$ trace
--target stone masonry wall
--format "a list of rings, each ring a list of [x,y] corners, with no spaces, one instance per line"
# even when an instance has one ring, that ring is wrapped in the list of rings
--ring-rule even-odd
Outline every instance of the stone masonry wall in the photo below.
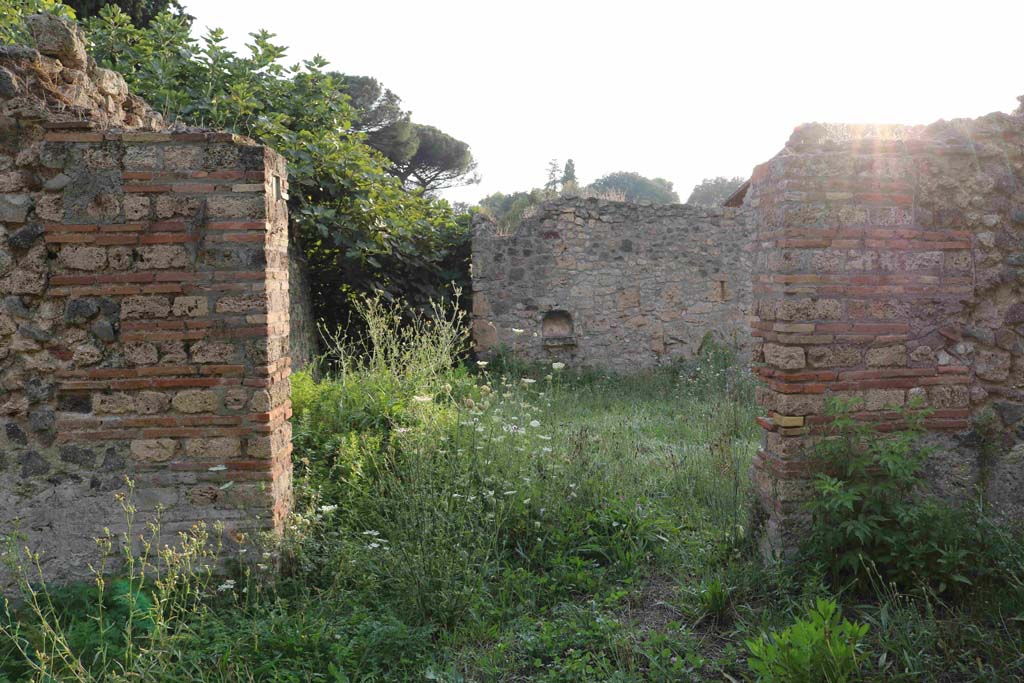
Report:
[[[764,382],[758,398],[765,411],[763,447],[755,462],[755,483],[769,515],[768,539],[774,552],[792,548],[805,521],[802,510],[813,468],[807,457],[822,427],[824,402],[829,396],[856,397],[862,401],[856,415],[886,431],[900,426],[899,410],[915,399],[933,412],[925,422],[934,451],[927,468],[935,491],[948,498],[961,500],[979,490],[1000,514],[1019,519],[1024,511],[1024,244],[1024,117],[995,114],[971,121],[940,122],[926,128],[801,126],[778,156],[755,169],[747,199],[755,241],[753,334],[759,341],[754,355]],[[997,436],[982,436],[975,424],[985,412],[998,417]],[[996,443],[998,453],[989,463],[978,455],[983,438]]]
[[[696,354],[707,333],[722,342],[746,345],[750,291],[748,239],[743,216],[734,209],[718,209],[685,205],[640,205],[594,199],[564,199],[546,203],[510,235],[497,234],[492,222],[475,225],[472,260],[473,296],[473,331],[477,352],[485,355],[504,345],[526,360],[554,361],[626,371],[649,367]]]
[[[250,530],[278,528],[290,506],[289,283],[285,165],[274,151],[229,134],[190,129],[148,130],[160,120],[129,95],[118,77],[62,55],[77,52],[74,34],[53,23],[39,44],[45,55],[22,47],[0,52],[0,498],[0,529],[24,533],[28,547],[42,551],[43,570],[48,579],[82,578],[96,559],[95,537],[106,527],[116,534],[125,521],[114,496],[132,478],[141,523],[162,509],[163,531],[169,535],[201,521],[225,523],[229,539]],[[77,93],[85,93],[74,107],[62,103]]]

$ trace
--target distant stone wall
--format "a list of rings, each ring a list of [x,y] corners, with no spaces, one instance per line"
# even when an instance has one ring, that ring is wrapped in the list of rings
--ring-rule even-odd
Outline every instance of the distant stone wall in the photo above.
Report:
[[[814,468],[808,458],[823,421],[824,402],[832,395],[862,400],[856,416],[886,430],[900,427],[899,410],[916,398],[932,411],[925,421],[935,450],[926,466],[937,493],[961,501],[978,491],[1004,516],[1021,519],[1024,508],[1024,117],[994,114],[979,119],[937,123],[926,128],[868,128],[810,125],[798,128],[781,154],[755,169],[747,199],[754,233],[754,334],[759,340],[754,356],[765,384],[758,399],[765,410],[763,447],[755,462],[755,483],[770,515],[768,539],[777,551],[794,547],[805,520],[803,510]],[[987,411],[997,417],[997,433],[984,435],[974,428],[979,415]],[[978,452],[985,438],[998,454],[985,463]]]
[[[643,205],[592,199],[561,199],[544,204],[509,235],[498,234],[493,223],[479,221],[474,230],[472,256],[473,304],[473,335],[478,353],[486,354],[504,346],[526,360],[554,361],[626,371],[650,367],[695,354],[707,334],[723,343],[746,345],[750,292],[749,238],[742,214],[735,209],[674,205]]]
[[[290,506],[289,283],[285,164],[275,152],[233,135],[192,129],[152,130],[160,119],[128,93],[118,75],[90,66],[72,26],[48,17],[34,23],[42,54],[27,48],[0,49],[0,479],[0,530],[22,532],[29,547],[42,552],[42,571],[49,580],[83,578],[96,558],[95,538],[105,527],[118,534],[125,520],[113,495],[133,479],[140,524],[162,509],[163,531],[169,536],[200,521],[225,523],[229,539],[246,530],[279,528]],[[0,586],[10,580],[0,568]]]

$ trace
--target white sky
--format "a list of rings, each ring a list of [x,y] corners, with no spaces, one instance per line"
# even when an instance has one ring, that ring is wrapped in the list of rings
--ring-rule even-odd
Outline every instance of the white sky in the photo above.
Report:
[[[1012,110],[1024,88],[1024,61],[1020,33],[1024,12],[1022,0],[838,1],[622,1],[372,0],[183,0],[200,33],[215,25],[226,29],[232,47],[241,48],[251,31],[267,27],[288,50],[288,64],[320,53],[340,72],[373,76],[399,95],[417,122],[434,125],[471,145],[484,182],[446,193],[451,200],[474,201],[494,191],[508,192],[543,185],[548,160],[573,158],[582,183],[619,169],[672,180],[683,201],[702,177],[744,175],[780,150],[795,125],[805,121],[916,123]]]

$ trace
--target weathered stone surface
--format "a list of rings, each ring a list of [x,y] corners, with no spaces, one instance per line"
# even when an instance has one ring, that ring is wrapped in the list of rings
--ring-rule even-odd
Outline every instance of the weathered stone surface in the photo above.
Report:
[[[804,348],[778,345],[769,343],[764,345],[763,351],[765,362],[770,365],[782,369],[798,369],[806,367],[806,356]]]
[[[21,453],[18,459],[21,466],[21,477],[24,479],[47,474],[50,470],[50,465],[37,451],[29,450]]]
[[[89,449],[74,445],[70,445],[61,448],[60,453],[60,459],[65,462],[82,467],[94,467],[96,456],[94,452]]]
[[[61,249],[58,260],[63,267],[70,269],[86,271],[95,271],[103,269],[107,263],[107,257],[106,250],[101,247],[78,245],[68,245]]]
[[[191,357],[194,362],[199,363],[230,363],[236,360],[239,354],[236,346],[231,343],[208,340],[203,340],[193,345],[191,349]]]
[[[22,85],[19,79],[8,68],[0,67],[0,98],[13,98],[20,92]]]
[[[184,247],[177,245],[154,245],[136,249],[138,267],[144,269],[159,269],[182,268],[187,267],[189,260],[187,251]]]
[[[26,250],[32,247],[37,240],[42,237],[43,233],[42,227],[37,224],[31,224],[17,230],[9,235],[8,240],[11,248],[18,250]]]
[[[206,297],[192,296],[179,296],[174,299],[172,306],[172,313],[174,316],[195,317],[199,317],[207,315],[208,311],[208,300]]]
[[[139,295],[125,298],[122,303],[121,308],[122,318],[128,319],[164,318],[170,313],[171,305],[167,297],[163,296],[151,296]]]
[[[172,459],[175,455],[178,442],[170,438],[161,438],[159,439],[138,439],[131,442],[131,452],[132,458],[138,461],[149,463],[155,463],[164,462]]]
[[[135,410],[135,403],[132,395],[124,392],[115,392],[117,393],[95,395],[93,399],[93,411],[100,414],[106,413],[113,414],[130,413]]]
[[[94,299],[88,298],[69,299],[65,308],[64,318],[67,322],[73,324],[81,324],[95,317],[99,312],[99,305]]]
[[[136,394],[134,398],[134,407],[135,411],[142,415],[152,415],[166,413],[170,408],[171,398],[168,394],[155,391],[141,391]]]
[[[115,340],[117,336],[116,329],[110,321],[105,319],[96,321],[90,326],[90,330],[96,337],[105,342],[111,342]]]
[[[28,212],[32,205],[31,198],[25,194],[0,194],[0,222],[9,223],[24,223],[28,215]]]
[[[218,458],[232,458],[241,456],[241,442],[239,438],[221,437],[216,438],[189,439],[185,444],[186,454],[190,457],[205,459]]]
[[[1002,381],[1007,379],[1009,375],[1011,360],[1010,354],[1006,352],[994,350],[983,350],[978,353],[975,362],[975,370],[978,377],[985,380],[994,381]]]
[[[907,356],[906,347],[902,344],[868,349],[865,358],[867,365],[874,367],[882,367],[903,366],[907,366]]]
[[[26,23],[31,32],[37,48],[43,55],[54,57],[60,60],[63,66],[71,69],[86,70],[88,60],[83,34],[76,24],[62,20],[54,15],[43,13],[26,17]]]
[[[219,409],[220,401],[217,392],[206,390],[187,390],[176,394],[172,400],[172,405],[175,410],[185,413],[215,412]]]
[[[122,349],[127,362],[134,365],[149,365],[157,363],[159,359],[159,354],[155,345],[148,342],[128,342],[123,345]]]

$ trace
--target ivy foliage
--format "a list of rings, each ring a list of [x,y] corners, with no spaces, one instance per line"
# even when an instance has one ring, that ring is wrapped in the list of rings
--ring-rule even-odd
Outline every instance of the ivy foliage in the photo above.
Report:
[[[191,37],[189,19],[164,12],[142,29],[114,5],[83,22],[96,61],[123,74],[130,88],[170,120],[242,133],[272,147],[288,160],[290,190],[289,205],[293,233],[300,236],[311,270],[315,313],[329,324],[346,322],[352,301],[372,291],[422,308],[429,300],[450,299],[451,282],[462,285],[468,276],[468,231],[465,221],[457,222],[448,202],[406,190],[391,171],[391,161],[369,146],[353,121],[358,117],[337,77],[326,70],[327,62],[319,56],[292,66],[285,66],[286,49],[273,42],[274,35],[264,30],[253,34],[243,54],[229,50],[223,30],[210,30],[200,41]]]

